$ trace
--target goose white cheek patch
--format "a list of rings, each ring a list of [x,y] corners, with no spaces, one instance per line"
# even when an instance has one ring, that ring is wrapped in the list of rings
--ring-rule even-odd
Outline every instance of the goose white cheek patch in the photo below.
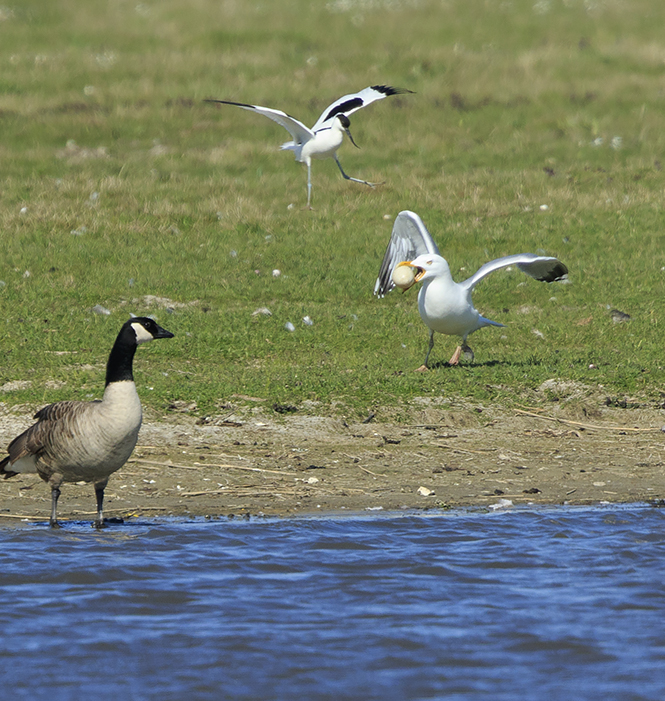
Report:
[[[139,322],[134,324],[130,324],[135,333],[137,340],[137,344],[141,344],[155,339]]]

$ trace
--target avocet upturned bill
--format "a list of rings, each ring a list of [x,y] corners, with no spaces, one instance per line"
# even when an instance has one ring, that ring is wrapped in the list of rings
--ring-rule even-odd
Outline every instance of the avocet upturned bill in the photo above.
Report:
[[[343,177],[348,180],[373,187],[377,184],[352,177],[346,174],[341,165],[336,153],[343,141],[345,133],[354,145],[358,148],[349,130],[349,115],[377,100],[394,95],[408,93],[413,91],[382,85],[375,85],[366,88],[357,93],[343,96],[326,108],[312,128],[308,128],[301,122],[282,111],[266,107],[224,100],[208,99],[204,101],[237,106],[261,114],[276,122],[286,129],[292,135],[292,140],[281,145],[281,149],[294,151],[296,161],[306,164],[308,173],[307,192],[307,207],[311,206],[311,160],[333,157]]]
[[[427,370],[429,357],[434,343],[434,333],[459,336],[462,340],[449,362],[450,366],[458,364],[462,352],[473,355],[466,342],[468,336],[484,326],[505,326],[485,318],[475,309],[472,300],[472,293],[476,284],[489,274],[499,269],[514,265],[523,272],[539,281],[550,282],[561,280],[568,272],[567,267],[556,258],[525,253],[511,255],[493,260],[485,264],[471,277],[459,283],[453,281],[448,263],[439,253],[438,248],[419,216],[412,211],[402,211],[397,216],[374,290],[374,294],[381,298],[395,287],[394,272],[406,265],[416,273],[411,280],[397,280],[401,288],[406,289],[417,282],[424,282],[417,297],[420,316],[431,332],[425,363],[418,370]]]

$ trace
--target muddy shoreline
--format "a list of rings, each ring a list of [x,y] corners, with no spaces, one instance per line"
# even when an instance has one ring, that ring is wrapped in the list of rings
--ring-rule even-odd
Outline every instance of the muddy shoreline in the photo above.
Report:
[[[494,508],[502,504],[582,504],[665,500],[665,410],[654,408],[624,410],[609,407],[596,410],[592,419],[574,407],[556,406],[528,409],[470,406],[461,403],[443,408],[429,405],[413,410],[413,423],[395,423],[376,417],[366,423],[350,423],[339,417],[266,415],[257,409],[245,416],[208,417],[204,422],[185,413],[145,419],[134,454],[124,468],[111,477],[106,491],[105,516],[118,518],[171,516],[294,515],[475,506]],[[48,519],[50,490],[37,476],[28,475],[0,481],[0,518],[3,523]],[[62,520],[86,520],[94,517],[94,494],[91,485],[65,484],[58,508]],[[31,422],[29,412],[0,406],[0,442],[5,445]]]

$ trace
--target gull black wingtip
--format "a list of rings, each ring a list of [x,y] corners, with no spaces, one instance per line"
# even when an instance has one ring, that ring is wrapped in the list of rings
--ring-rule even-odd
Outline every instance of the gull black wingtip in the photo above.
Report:
[[[566,265],[561,262],[558,262],[553,269],[550,276],[544,281],[551,282],[560,281],[564,279],[568,274],[568,269]]]

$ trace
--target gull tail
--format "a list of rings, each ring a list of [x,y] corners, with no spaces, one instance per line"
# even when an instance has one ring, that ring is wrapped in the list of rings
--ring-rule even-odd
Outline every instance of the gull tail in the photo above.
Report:
[[[479,315],[478,324],[478,328],[481,328],[487,326],[505,327],[506,325],[485,318]]]

